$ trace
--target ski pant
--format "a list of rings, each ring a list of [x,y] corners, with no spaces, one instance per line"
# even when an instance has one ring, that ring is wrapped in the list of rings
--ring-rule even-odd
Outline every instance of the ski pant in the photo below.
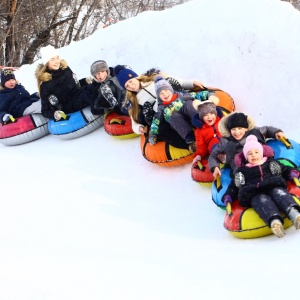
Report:
[[[23,116],[36,113],[41,113],[41,100],[37,100],[39,101],[34,102],[24,110],[23,115]]]
[[[187,137],[193,137],[193,141],[195,141],[195,139],[193,131],[191,124],[191,120],[193,116],[197,113],[197,111],[193,106],[193,101],[189,100],[185,102],[183,106],[182,106],[178,112],[173,112],[170,119],[170,124],[173,129],[177,131],[180,136],[187,142],[192,142],[187,140]]]
[[[288,218],[291,207],[295,207],[299,211],[299,207],[293,198],[285,188],[277,187],[264,193],[260,193],[252,197],[251,204],[253,208],[269,227],[273,219],[279,219],[283,224],[283,219],[280,212],[283,212]]]

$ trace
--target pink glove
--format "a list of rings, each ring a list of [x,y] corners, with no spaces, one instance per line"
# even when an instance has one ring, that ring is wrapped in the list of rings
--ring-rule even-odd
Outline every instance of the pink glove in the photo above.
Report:
[[[199,155],[197,155],[193,160],[192,164],[193,163],[194,164],[201,160],[201,156]]]

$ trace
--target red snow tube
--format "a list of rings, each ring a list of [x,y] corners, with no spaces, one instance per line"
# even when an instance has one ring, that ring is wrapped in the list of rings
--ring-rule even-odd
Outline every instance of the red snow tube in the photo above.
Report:
[[[213,174],[210,171],[208,165],[208,160],[203,159],[197,163],[193,164],[191,170],[191,176],[193,180],[204,186],[208,186],[209,188],[214,180]]]
[[[7,145],[17,145],[27,143],[42,137],[49,134],[48,125],[48,119],[44,117],[40,114],[32,114],[20,118],[16,118],[15,122],[11,123],[4,124],[0,123],[0,143]]]
[[[124,139],[131,138],[139,136],[139,135],[134,132],[132,128],[132,124],[131,119],[129,116],[124,115],[120,115],[115,112],[109,112],[105,117],[104,124],[104,128],[105,130],[108,134],[117,138]]]

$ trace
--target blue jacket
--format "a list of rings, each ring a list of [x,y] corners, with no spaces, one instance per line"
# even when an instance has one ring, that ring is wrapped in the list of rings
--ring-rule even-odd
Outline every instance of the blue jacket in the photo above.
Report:
[[[10,114],[15,118],[22,117],[23,115],[24,110],[28,107],[33,103],[39,100],[39,98],[36,93],[31,95],[29,93],[21,84],[16,84],[16,86],[12,89],[7,88],[3,88],[0,92],[0,123],[2,120],[4,115],[6,114]]]

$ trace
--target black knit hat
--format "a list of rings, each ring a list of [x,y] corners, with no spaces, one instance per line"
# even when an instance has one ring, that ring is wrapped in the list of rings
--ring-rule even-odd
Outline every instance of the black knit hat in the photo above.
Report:
[[[228,130],[230,130],[233,128],[240,127],[244,128],[248,128],[249,126],[247,118],[247,115],[246,115],[242,113],[233,113],[228,119],[227,126]]]
[[[4,88],[5,83],[9,80],[12,79],[16,80],[15,76],[12,70],[8,69],[4,69],[1,73],[1,83]]]

